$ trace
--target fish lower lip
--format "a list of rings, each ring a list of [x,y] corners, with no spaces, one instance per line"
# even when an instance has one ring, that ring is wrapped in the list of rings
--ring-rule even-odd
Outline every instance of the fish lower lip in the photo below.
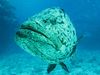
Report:
[[[45,34],[39,31],[34,28],[30,27],[26,26],[28,27],[25,26],[23,26],[19,29],[24,30],[25,29],[26,30],[34,32],[43,36],[47,39],[53,43],[51,44],[47,43],[50,45],[55,48],[55,44],[54,46],[52,39],[51,41],[50,38]],[[28,38],[28,35],[23,33],[24,32],[19,31],[15,34],[22,38]]]
[[[31,27],[22,27],[19,29],[25,29],[35,32],[44,36],[47,38],[48,38],[46,35],[39,31]]]
[[[19,31],[17,31],[16,34],[17,35],[20,37],[26,38],[28,36]]]

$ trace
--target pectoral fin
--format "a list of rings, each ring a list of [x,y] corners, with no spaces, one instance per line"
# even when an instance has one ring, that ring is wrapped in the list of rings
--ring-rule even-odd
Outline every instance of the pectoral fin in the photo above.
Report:
[[[76,50],[77,45],[84,36],[82,34],[77,40],[74,46],[73,46],[71,54],[68,56],[72,56],[72,54],[74,54]]]
[[[48,75],[51,71],[53,71],[56,66],[56,64],[50,64],[48,67],[47,71]]]
[[[62,68],[63,69],[67,72],[69,72],[69,71],[66,65],[62,62],[60,62],[60,64]]]

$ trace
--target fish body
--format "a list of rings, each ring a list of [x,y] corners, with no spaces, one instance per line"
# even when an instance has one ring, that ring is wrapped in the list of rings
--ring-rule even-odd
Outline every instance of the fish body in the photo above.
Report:
[[[41,58],[45,60],[49,63],[52,64],[56,64],[62,62],[67,58],[68,58],[73,51],[73,46],[74,48],[77,41],[77,38],[75,29],[67,14],[61,9],[59,8],[49,8],[47,9],[40,12],[40,13],[33,16],[23,23],[22,23],[20,28],[18,32],[16,32],[16,37],[15,39],[18,45],[22,48],[29,53],[33,55],[39,56]]]

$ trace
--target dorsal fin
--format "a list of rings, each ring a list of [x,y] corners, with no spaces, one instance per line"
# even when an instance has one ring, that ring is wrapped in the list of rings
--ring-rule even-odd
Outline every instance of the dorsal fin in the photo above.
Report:
[[[76,47],[79,42],[84,36],[85,35],[81,35],[77,40],[74,46],[73,45],[73,49],[70,55],[68,56],[72,56],[73,52],[74,54],[76,50]]]

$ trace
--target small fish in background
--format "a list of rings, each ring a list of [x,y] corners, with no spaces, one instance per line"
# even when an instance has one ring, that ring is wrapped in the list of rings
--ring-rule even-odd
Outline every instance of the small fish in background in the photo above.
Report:
[[[49,72],[53,71],[57,64],[61,65],[62,69],[63,69],[67,72],[69,72],[68,68],[67,67],[64,62],[66,58],[67,59],[70,58],[74,53],[79,40],[80,39],[82,38],[77,39],[76,32],[76,31],[67,14],[60,8],[49,8],[41,12],[40,13],[33,16],[23,23],[22,23],[20,28],[19,31],[16,32],[16,37],[15,39],[17,44],[23,49],[34,56],[34,55],[38,56],[42,59],[48,62],[49,66],[48,65],[47,73],[51,73]]]

